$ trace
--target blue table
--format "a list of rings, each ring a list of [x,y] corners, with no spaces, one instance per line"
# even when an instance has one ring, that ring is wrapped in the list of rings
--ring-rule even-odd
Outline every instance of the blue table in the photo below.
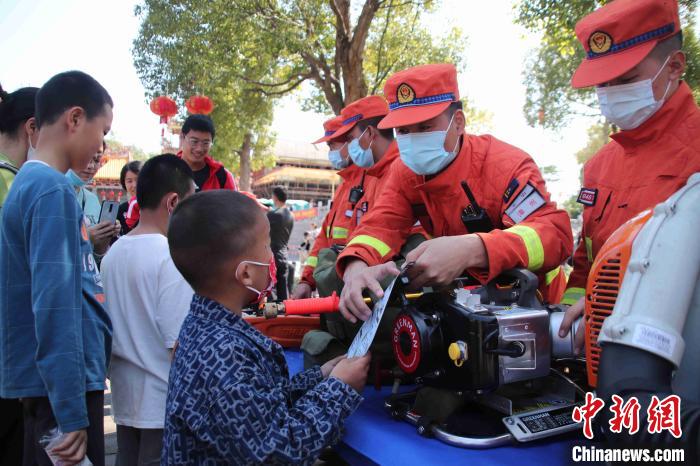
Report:
[[[424,438],[418,435],[415,427],[405,422],[393,420],[383,408],[384,399],[390,394],[390,387],[385,387],[379,392],[369,385],[363,392],[364,401],[346,423],[346,433],[337,451],[352,464],[415,465],[449,464],[454,465],[468,464],[473,465],[549,465],[571,464],[571,452],[573,446],[586,444],[582,438],[573,434],[568,436],[505,447],[483,450],[475,450],[463,449],[451,446],[434,439]],[[301,371],[303,367],[303,354],[297,350],[286,350],[286,355],[291,375]]]

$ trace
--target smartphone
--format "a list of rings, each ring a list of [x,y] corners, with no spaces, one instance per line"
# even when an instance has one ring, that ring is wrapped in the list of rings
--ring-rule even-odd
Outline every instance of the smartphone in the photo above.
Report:
[[[116,220],[119,206],[119,202],[108,200],[104,200],[101,205],[101,209],[98,223],[108,222],[109,223],[114,223]]]

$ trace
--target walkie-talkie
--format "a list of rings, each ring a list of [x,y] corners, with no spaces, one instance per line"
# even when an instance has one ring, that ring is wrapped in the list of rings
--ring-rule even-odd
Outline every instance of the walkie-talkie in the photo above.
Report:
[[[363,174],[360,185],[353,187],[350,191],[348,200],[353,207],[360,201],[364,194],[364,186],[363,188],[365,177],[365,172]]]
[[[494,229],[493,224],[488,216],[486,210],[479,206],[466,181],[462,181],[461,185],[470,203],[462,212],[461,219],[466,228],[469,233],[488,232]]]

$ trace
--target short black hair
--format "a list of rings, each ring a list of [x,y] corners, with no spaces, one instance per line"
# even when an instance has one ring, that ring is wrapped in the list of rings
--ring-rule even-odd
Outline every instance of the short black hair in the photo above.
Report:
[[[458,111],[464,110],[463,109],[463,105],[462,101],[455,101],[451,102],[447,110],[449,116],[451,117]]]
[[[32,87],[27,87],[21,88],[11,93],[7,93],[0,85],[0,133],[10,135],[13,139],[17,134],[18,129],[29,119],[35,116],[35,102],[37,93],[40,88]]]
[[[88,74],[78,71],[69,71],[55,75],[41,87],[36,96],[36,119],[37,129],[46,124],[52,124],[68,109],[72,107],[80,107],[85,111],[87,119],[92,119],[102,114],[106,105],[113,107],[112,99],[104,87]]]
[[[126,173],[130,172],[138,175],[141,169],[142,165],[142,161],[131,161],[124,165],[121,170],[120,177],[120,183],[123,189],[126,190],[125,181]]]
[[[171,256],[176,267],[195,291],[200,292],[208,290],[220,283],[224,287],[229,285],[220,281],[219,273],[230,259],[243,256],[257,240],[256,226],[267,218],[257,202],[243,194],[228,190],[201,191],[179,203],[171,217],[168,232],[168,241]]]
[[[273,194],[280,202],[285,203],[286,203],[288,198],[287,193],[283,187],[278,186],[273,189]]]
[[[683,44],[683,38],[682,31],[679,31],[678,33],[658,42],[652,50],[649,55],[655,58],[657,61],[662,62],[673,52],[682,50]]]
[[[169,193],[175,192],[182,198],[193,189],[193,174],[187,163],[180,158],[173,154],[164,154],[149,159],[140,170],[137,183],[137,201],[141,209],[153,209],[157,208],[164,196]]]
[[[182,127],[182,134],[187,135],[190,131],[195,130],[193,131],[207,132],[211,134],[212,140],[215,138],[215,129],[214,124],[212,120],[209,116],[205,115],[198,114],[194,114],[187,117]]]
[[[371,126],[377,128],[381,136],[386,139],[390,140],[394,140],[394,135],[393,128],[385,129],[378,129],[378,123],[386,116],[379,116],[377,117],[369,118],[358,122],[357,126],[361,132],[365,131],[367,127]]]

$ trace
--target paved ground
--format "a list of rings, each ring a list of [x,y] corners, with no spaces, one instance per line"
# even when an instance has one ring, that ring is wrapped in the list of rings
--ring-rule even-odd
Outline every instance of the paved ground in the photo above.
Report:
[[[105,460],[106,466],[114,466],[116,458],[117,447],[116,434],[116,426],[113,421],[111,410],[112,397],[111,392],[109,389],[109,380],[108,383],[108,389],[105,393],[104,402],[104,421],[105,443]]]

